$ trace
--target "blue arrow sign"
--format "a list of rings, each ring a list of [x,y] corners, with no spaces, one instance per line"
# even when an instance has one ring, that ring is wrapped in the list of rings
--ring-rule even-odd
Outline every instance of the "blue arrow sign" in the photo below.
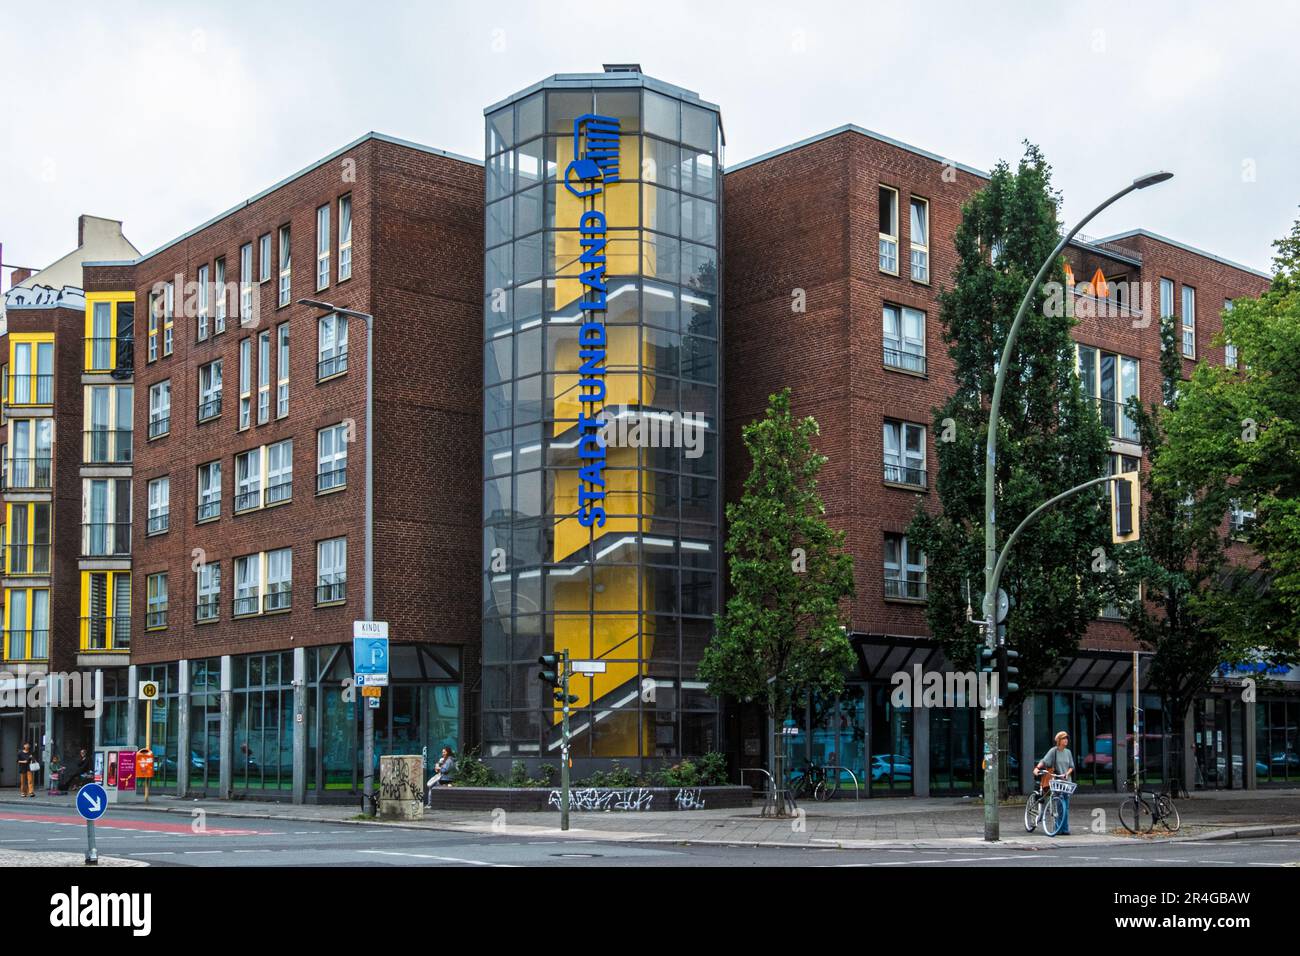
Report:
[[[90,783],[83,786],[78,790],[75,803],[78,812],[85,820],[92,821],[102,817],[107,809],[108,803],[106,790],[101,784]]]

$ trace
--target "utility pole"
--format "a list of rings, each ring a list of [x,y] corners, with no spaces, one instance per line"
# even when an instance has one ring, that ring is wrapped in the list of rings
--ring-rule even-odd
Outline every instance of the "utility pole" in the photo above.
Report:
[[[561,789],[560,798],[561,830],[567,831],[569,827],[570,763],[569,735],[569,722],[571,705],[577,701],[577,697],[571,694],[569,689],[570,671],[568,650],[562,650],[538,657],[538,662],[542,669],[538,675],[541,680],[552,688],[553,699],[562,705],[561,738]]]

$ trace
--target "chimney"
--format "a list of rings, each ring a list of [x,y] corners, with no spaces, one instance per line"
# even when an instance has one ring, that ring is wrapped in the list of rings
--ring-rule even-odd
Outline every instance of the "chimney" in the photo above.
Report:
[[[84,245],[85,239],[84,237],[87,215],[83,214],[78,217],[78,237],[77,248],[79,249]]]
[[[10,288],[15,288],[21,283],[27,280],[33,273],[31,269],[22,267],[15,267],[11,273],[11,283]]]

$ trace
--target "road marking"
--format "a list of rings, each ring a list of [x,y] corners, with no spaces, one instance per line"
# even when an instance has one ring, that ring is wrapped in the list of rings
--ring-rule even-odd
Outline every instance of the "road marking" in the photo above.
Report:
[[[164,855],[174,855],[174,851],[151,851],[147,852],[133,852],[128,855],[132,856],[141,856]]]
[[[1099,857],[1087,856],[1081,856],[1073,855],[1066,858],[1070,859],[1085,860],[1092,861],[1099,860]]]
[[[36,842],[34,838],[24,838],[22,839],[6,839],[0,840],[0,843],[17,843]]]
[[[187,855],[195,855],[218,854],[226,852],[222,850],[192,850],[190,851],[182,851]]]
[[[74,837],[67,837],[65,838],[47,838],[46,842],[68,842],[75,841],[80,838]]]
[[[1229,866],[1236,865],[1233,861],[1213,860],[1198,860],[1194,862],[1204,864],[1227,865]]]
[[[1292,866],[1295,864],[1287,863],[1261,862],[1254,861],[1250,861],[1247,865],[1277,867],[1285,867]]]
[[[360,850],[356,852],[363,853],[429,859],[480,866],[501,867],[514,867],[510,864],[496,863],[485,861],[426,854],[395,851],[373,850]]]
[[[1111,857],[1107,859],[1116,861],[1139,862],[1145,862],[1147,858],[1133,857]]]

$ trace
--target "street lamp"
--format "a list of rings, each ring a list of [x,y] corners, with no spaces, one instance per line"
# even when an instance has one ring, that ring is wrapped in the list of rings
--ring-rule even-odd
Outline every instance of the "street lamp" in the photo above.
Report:
[[[985,463],[985,589],[982,609],[986,648],[996,648],[996,594],[995,571],[997,561],[995,493],[997,433],[1003,387],[1019,330],[1034,294],[1066,246],[1084,226],[1109,206],[1131,192],[1166,181],[1174,175],[1167,171],[1157,171],[1139,177],[1097,206],[1064,235],[1044,261],[1027,289],[1008,333],[997,371],[990,407]],[[986,841],[997,841],[999,837],[997,794],[998,771],[997,762],[1000,708],[993,707],[985,715],[985,732],[984,829]]]
[[[298,303],[326,312],[358,319],[365,323],[367,335],[365,354],[365,407],[364,470],[365,474],[364,511],[364,620],[374,620],[374,538],[373,425],[373,375],[374,361],[373,336],[374,318],[371,314],[304,297]],[[363,709],[363,773],[364,815],[372,816],[374,741],[374,723],[373,710],[368,706]]]

